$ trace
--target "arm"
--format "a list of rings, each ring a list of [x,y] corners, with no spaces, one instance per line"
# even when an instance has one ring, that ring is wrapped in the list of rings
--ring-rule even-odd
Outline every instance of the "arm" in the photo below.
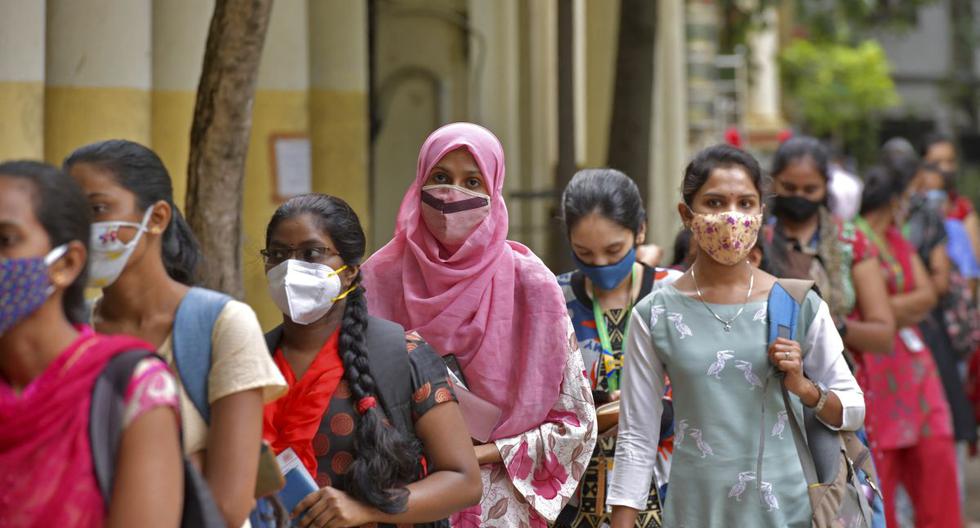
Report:
[[[633,528],[638,511],[646,507],[646,502],[656,460],[659,440],[661,416],[663,412],[662,395],[664,391],[664,369],[652,346],[652,342],[645,318],[635,309],[631,316],[629,337],[625,345],[622,377],[619,427],[614,469],[606,503],[612,506],[612,527],[617,528]]]
[[[802,384],[803,390],[797,393],[800,397],[803,404],[811,407],[816,405],[819,395],[813,381],[824,385],[828,391],[828,400],[818,417],[824,424],[833,429],[852,431],[860,428],[863,423],[865,414],[865,406],[863,393],[852,374],[842,354],[843,346],[835,327],[826,304],[821,302],[813,321],[810,325],[802,345],[804,356],[802,367],[808,383]]]
[[[951,266],[949,258],[946,249],[945,244],[939,244],[930,252],[929,259],[929,271],[931,271],[931,281],[939,297],[943,296],[949,291]]]
[[[258,467],[258,456],[261,442],[263,402],[261,389],[253,389],[231,394],[212,403],[211,422],[208,435],[206,456],[203,472],[217,504],[229,527],[238,528],[243,524],[254,506],[254,490]]]
[[[847,330],[844,342],[848,347],[862,352],[887,354],[891,352],[895,333],[895,319],[888,301],[887,286],[876,258],[868,258],[855,265],[852,270],[853,282],[856,291],[857,305],[861,319],[851,319],[846,322]]]
[[[911,292],[894,295],[889,299],[895,316],[897,326],[901,328],[917,324],[923,320],[935,306],[938,301],[938,297],[925,267],[918,255],[911,254],[914,281],[916,285],[915,289]]]
[[[181,508],[183,484],[183,475],[177,415],[173,408],[161,406],[151,409],[134,420],[123,432],[119,453],[112,500],[106,525],[111,528],[136,526],[156,528],[177,527],[181,521]]]
[[[473,448],[458,406],[455,402],[447,402],[436,406],[420,418],[415,425],[417,434],[423,445],[425,454],[432,472],[425,478],[406,487],[410,492],[407,510],[403,513],[395,515],[378,514],[372,521],[377,523],[406,524],[430,522],[448,517],[454,513],[479,503],[482,493],[482,484],[480,470],[473,453]]]

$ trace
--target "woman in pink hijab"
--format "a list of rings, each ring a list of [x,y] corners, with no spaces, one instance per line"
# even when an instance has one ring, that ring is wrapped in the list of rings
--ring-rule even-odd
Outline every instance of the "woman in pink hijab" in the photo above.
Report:
[[[596,440],[594,406],[570,320],[553,274],[526,246],[507,240],[508,216],[502,193],[504,182],[504,154],[500,142],[488,129],[469,123],[454,123],[435,130],[421,147],[416,177],[401,203],[394,238],[361,267],[368,289],[369,311],[418,332],[444,358],[457,379],[457,393],[481,466],[484,491],[481,504],[452,517],[455,527],[485,527],[544,526],[553,521],[577,488]]]

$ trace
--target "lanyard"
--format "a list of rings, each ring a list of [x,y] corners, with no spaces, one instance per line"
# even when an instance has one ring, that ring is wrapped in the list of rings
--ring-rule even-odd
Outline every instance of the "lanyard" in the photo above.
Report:
[[[853,223],[874,243],[883,259],[893,274],[897,289],[897,293],[904,293],[905,289],[905,275],[904,270],[891,251],[888,246],[870,226],[863,217],[858,216]]]
[[[617,390],[619,387],[619,376],[617,375],[621,368],[623,359],[615,357],[602,309],[595,294],[595,288],[593,284],[592,295],[593,313],[602,351],[602,357],[607,385],[609,391]],[[624,344],[629,332],[629,312],[632,308],[632,291],[637,279],[637,273],[635,267],[632,272],[630,286],[630,301],[625,309],[627,320],[624,336]]]

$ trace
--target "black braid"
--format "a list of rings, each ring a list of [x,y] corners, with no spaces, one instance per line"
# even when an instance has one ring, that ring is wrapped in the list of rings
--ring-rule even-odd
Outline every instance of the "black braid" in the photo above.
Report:
[[[404,485],[418,477],[421,446],[417,439],[408,436],[390,424],[380,406],[376,405],[362,414],[357,413],[354,442],[355,458],[346,475],[345,489],[353,496],[389,514],[406,511],[409,492]],[[356,214],[347,203],[336,197],[319,194],[307,194],[291,199],[278,208],[269,223],[266,239],[267,246],[274,231],[282,220],[306,214],[312,215],[325,234],[329,235],[343,261],[350,266],[358,266],[364,255],[366,243],[363,231]],[[365,398],[378,398],[378,392],[375,380],[372,376],[367,352],[366,337],[368,322],[368,310],[360,275],[356,274],[350,287],[355,288],[346,298],[339,342],[339,350],[355,405]]]
[[[375,406],[359,416],[355,434],[355,451],[357,455],[347,474],[347,488],[354,496],[371,504],[386,513],[401,513],[407,508],[408,492],[403,485],[417,478],[420,447],[416,440],[408,438],[388,422],[380,407]],[[378,393],[375,381],[370,372],[365,338],[368,320],[366,300],[359,275],[354,282],[356,289],[347,297],[339,344],[346,375],[355,403],[367,397],[377,398]]]

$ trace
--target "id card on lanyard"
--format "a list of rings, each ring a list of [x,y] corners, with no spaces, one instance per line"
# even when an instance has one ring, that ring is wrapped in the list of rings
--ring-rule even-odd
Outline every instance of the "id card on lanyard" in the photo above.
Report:
[[[593,284],[592,298],[593,313],[601,347],[601,359],[603,363],[606,386],[609,391],[619,390],[619,375],[622,365],[622,359],[615,357],[606,323],[604,314],[595,294],[595,289]],[[637,279],[637,273],[635,267],[632,273],[630,288],[630,301],[625,309],[627,320],[623,339],[624,345],[629,333],[629,320],[632,307],[632,289]]]

